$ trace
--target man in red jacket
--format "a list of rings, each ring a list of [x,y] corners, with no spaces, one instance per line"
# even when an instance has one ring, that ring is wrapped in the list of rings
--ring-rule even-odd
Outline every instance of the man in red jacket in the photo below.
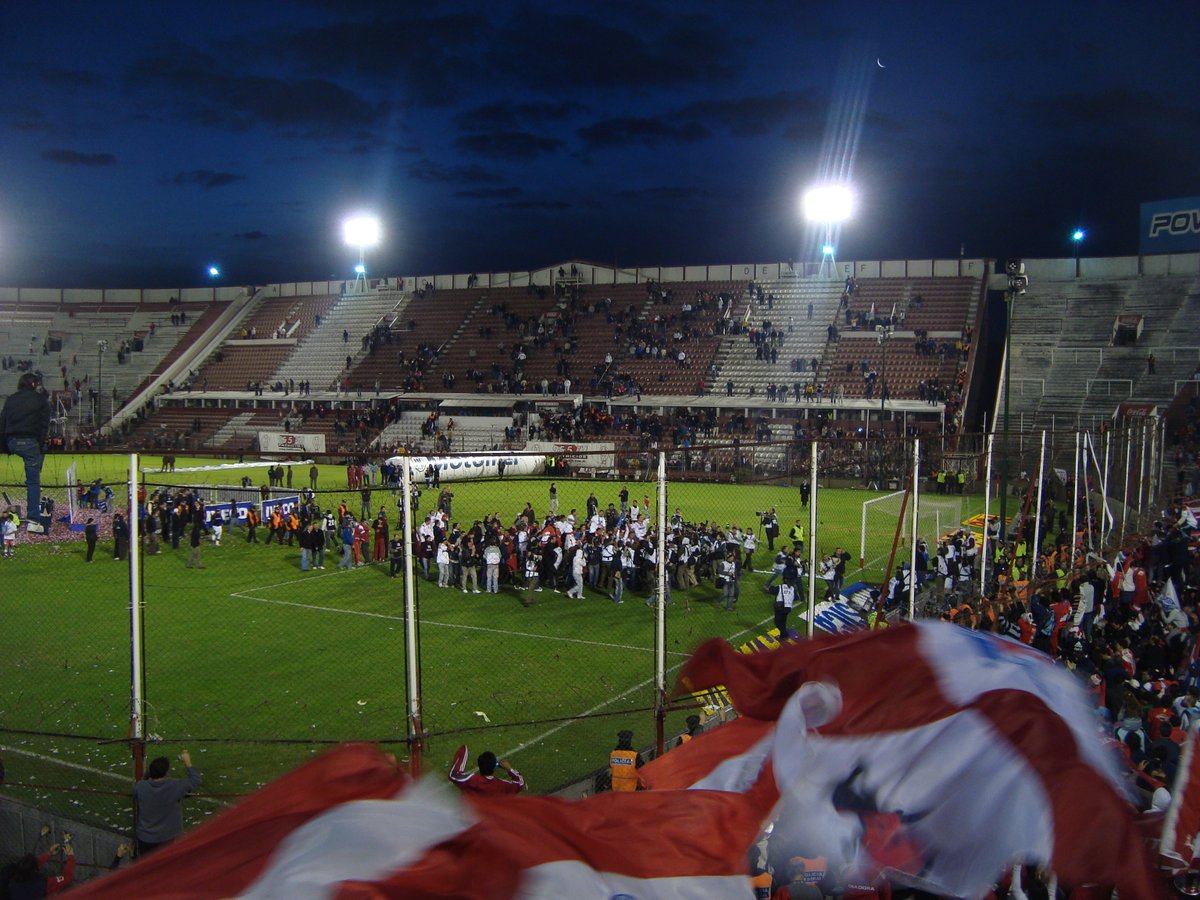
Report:
[[[467,793],[486,795],[516,794],[525,789],[525,783],[521,775],[505,760],[498,761],[494,753],[490,751],[482,752],[476,761],[480,772],[468,774],[465,767],[468,756],[468,747],[462,744],[456,751],[449,774],[449,779],[461,790]],[[497,778],[494,773],[497,766],[507,773],[507,780]]]

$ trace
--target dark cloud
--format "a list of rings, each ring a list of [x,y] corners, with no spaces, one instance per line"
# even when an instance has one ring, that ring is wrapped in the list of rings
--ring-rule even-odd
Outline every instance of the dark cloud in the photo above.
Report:
[[[489,132],[461,136],[454,142],[458,149],[466,153],[491,159],[514,161],[528,161],[547,153],[553,153],[565,146],[561,140],[543,137],[526,132]]]
[[[1190,130],[1196,130],[1197,120],[1193,110],[1176,104],[1163,95],[1148,91],[1120,87],[1100,91],[1065,94],[1025,100],[1021,103],[1036,125],[1050,129],[1087,129],[1109,134],[1115,128],[1134,133],[1146,129],[1159,134],[1180,127]]]
[[[252,230],[250,231],[237,233],[233,236],[238,240],[257,241],[264,240],[268,238],[267,234],[259,230]]]
[[[515,186],[507,187],[467,189],[455,192],[457,197],[478,199],[501,199],[517,197],[523,195],[523,189]]]
[[[495,184],[504,181],[499,175],[477,165],[446,165],[427,158],[423,158],[413,162],[408,168],[410,176],[424,182],[456,184]]]
[[[520,126],[530,124],[538,125],[562,120],[587,110],[582,104],[571,101],[553,103],[527,103],[497,102],[472,107],[461,112],[455,116],[455,124],[464,131],[506,131],[517,130]]]
[[[43,160],[60,164],[76,166],[93,167],[109,166],[115,164],[116,156],[110,153],[89,153],[57,148],[44,151],[40,154]]]
[[[656,146],[663,143],[694,143],[710,137],[710,132],[701,122],[687,121],[676,124],[658,118],[642,117],[621,117],[597,122],[579,129],[578,133],[589,149],[601,149],[632,144],[642,144],[648,146]]]
[[[42,80],[47,84],[54,87],[69,88],[91,87],[99,85],[103,80],[102,76],[96,72],[85,70],[55,69],[48,69],[39,73]]]
[[[322,70],[334,73],[364,75],[378,79],[401,101],[426,106],[444,106],[458,98],[465,83],[483,75],[478,55],[471,48],[484,37],[488,22],[481,16],[462,13],[426,16],[389,4],[387,12],[367,22],[342,21],[298,30],[272,41],[272,49],[288,61],[308,67],[314,59],[320,59]],[[340,52],[331,48],[352,48],[352,52]],[[344,6],[338,6],[337,13],[344,15]]]
[[[682,203],[710,197],[712,192],[702,187],[689,185],[687,186],[664,186],[636,189],[626,189],[618,192],[617,196],[632,201],[649,201],[657,203]]]
[[[686,105],[670,116],[672,118],[701,120],[707,123],[724,127],[733,134],[760,135],[772,131],[777,127],[819,123],[824,113],[824,107],[814,91],[781,91],[768,95],[754,95],[742,97],[705,99]]]
[[[205,125],[243,130],[259,124],[307,129],[300,136],[310,136],[370,124],[378,119],[379,110],[355,93],[328,80],[316,78],[283,78],[245,74],[207,54],[188,48],[181,48],[170,55],[144,58],[127,68],[128,81],[132,86],[165,89],[176,95],[170,100],[172,109],[183,110],[184,116]]]
[[[167,180],[168,183],[178,186],[196,186],[206,189],[222,187],[245,180],[245,176],[239,174],[203,169],[180,172]]]
[[[560,211],[572,208],[572,203],[561,200],[521,200],[509,201],[496,204],[498,208],[513,210],[552,211]]]
[[[742,69],[747,43],[728,40],[727,29],[706,16],[677,14],[643,31],[616,25],[607,16],[578,13],[555,14],[529,7],[519,9],[489,42],[489,69],[505,72],[515,80],[539,89],[560,89],[564,86],[610,88],[659,88],[710,85],[728,81]]]

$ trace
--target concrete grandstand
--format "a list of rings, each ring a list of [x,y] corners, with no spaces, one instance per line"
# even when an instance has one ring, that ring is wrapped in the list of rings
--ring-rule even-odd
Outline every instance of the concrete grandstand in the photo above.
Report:
[[[820,414],[855,428],[953,432],[996,422],[1004,401],[996,352],[1005,336],[987,317],[1003,301],[1003,269],[991,260],[843,261],[834,278],[781,263],[617,269],[575,260],[533,271],[378,278],[357,294],[349,282],[292,283],[243,288],[125,291],[0,289],[0,388],[8,392],[22,369],[40,369],[55,392],[61,438],[110,445],[245,452],[263,429],[325,433],[330,451],[363,451],[387,428],[383,444],[422,446],[421,423],[432,409],[458,416],[457,451],[515,443],[506,427],[517,411],[524,426],[540,418],[532,402],[665,412],[682,408],[706,410],[716,419],[749,414],[760,438],[791,437],[795,422]],[[1027,430],[1078,421],[1088,426],[1110,417],[1122,401],[1169,405],[1197,372],[1200,272],[1197,254],[1106,259],[1027,261],[1031,286],[1012,306],[1010,425]]]

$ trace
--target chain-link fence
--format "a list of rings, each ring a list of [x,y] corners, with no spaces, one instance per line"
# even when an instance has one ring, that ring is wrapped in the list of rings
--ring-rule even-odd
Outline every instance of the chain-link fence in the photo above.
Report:
[[[914,615],[953,616],[1004,586],[1035,579],[1033,548],[1068,545],[1065,560],[1118,543],[1151,514],[1161,481],[1162,437],[1152,425],[1138,422],[1100,434],[1046,435],[980,436],[952,439],[843,432],[777,443],[737,431],[661,452],[644,440],[453,456],[301,462],[52,456],[46,461],[44,493],[55,501],[46,535],[21,530],[6,568],[2,744],[12,793],[118,830],[131,829],[129,786],[146,758],[188,751],[205,778],[201,796],[187,807],[192,822],[330,745],[354,739],[378,742],[417,769],[443,771],[461,743],[511,759],[534,791],[602,789],[618,732],[633,731],[633,747],[655,753],[695,721],[725,714],[721,692],[669,703],[675,672],[697,644],[718,637],[750,652],[808,633],[870,627]],[[25,496],[20,473],[10,459],[5,477],[10,506]]]

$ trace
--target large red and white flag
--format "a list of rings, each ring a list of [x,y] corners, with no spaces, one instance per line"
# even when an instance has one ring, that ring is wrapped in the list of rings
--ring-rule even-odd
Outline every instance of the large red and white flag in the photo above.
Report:
[[[763,772],[772,771],[781,796],[768,849],[773,863],[796,857],[826,857],[831,872],[843,880],[870,881],[877,877],[950,896],[980,896],[1014,861],[1049,866],[1065,885],[1106,884],[1119,886],[1121,897],[1156,897],[1160,889],[1125,795],[1117,762],[1103,745],[1082,687],[1044,656],[1015,642],[939,622],[820,638],[768,653],[740,655],[718,640],[701,646],[680,674],[680,690],[691,692],[722,683],[743,719],[703,735],[642,769],[643,780],[652,787],[742,790]]]
[[[119,872],[84,886],[77,895],[88,898],[370,898],[608,898],[625,894],[640,898],[720,898],[752,895],[745,856],[778,794],[766,777],[743,793],[696,790],[605,794],[575,802],[549,797],[477,797],[460,794],[445,781],[410,782],[377,749],[349,744],[295,770],[196,829],[180,841]]]

